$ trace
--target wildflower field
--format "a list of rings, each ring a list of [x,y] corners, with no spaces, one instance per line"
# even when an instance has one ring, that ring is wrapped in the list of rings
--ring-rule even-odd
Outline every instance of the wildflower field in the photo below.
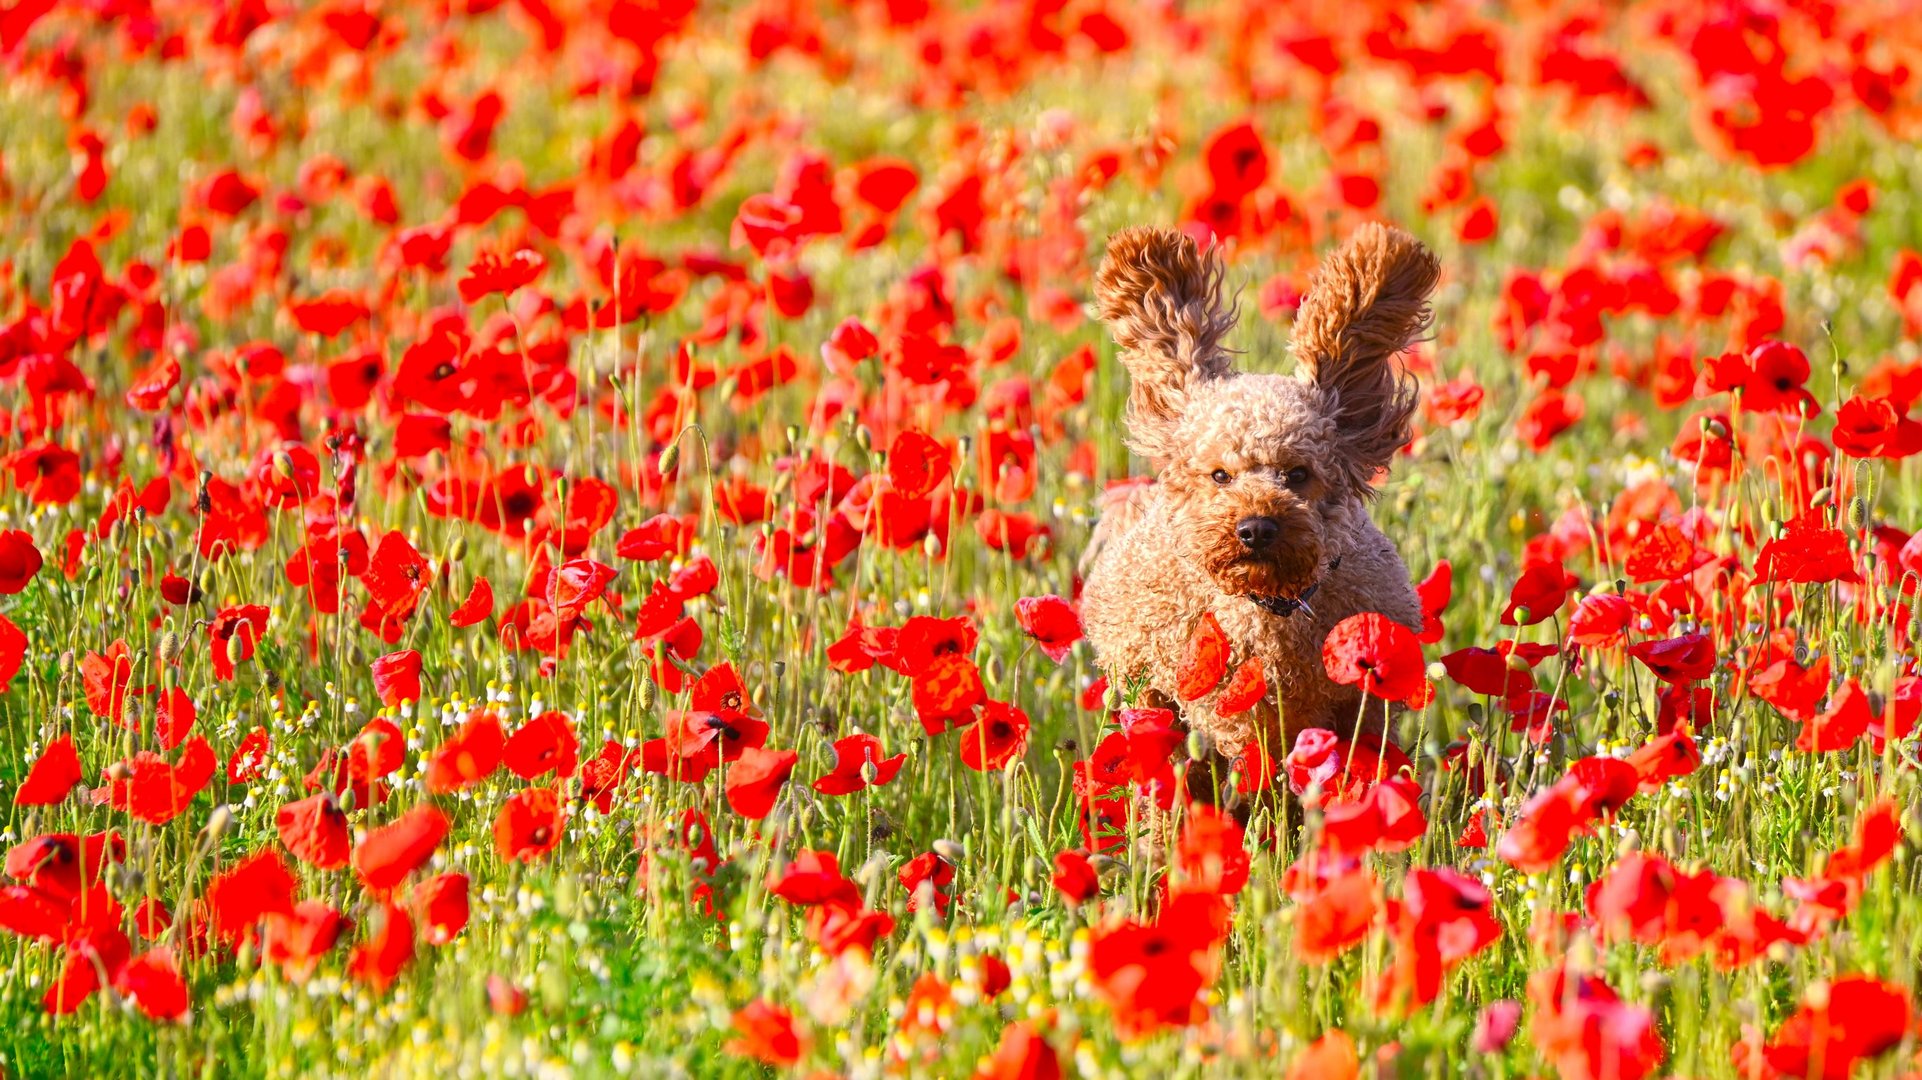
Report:
[[[1922,1075],[1922,820],[1922,471],[1922,13],[1906,0],[1352,3],[850,0],[0,0],[0,1076],[692,1076],[1827,1077]],[[1226,759],[1127,679],[1105,680],[1077,620],[1078,568],[1106,492],[1151,474],[1123,445],[1127,378],[1088,301],[1106,238],[1134,224],[1177,226],[1221,251],[1244,317],[1232,340],[1248,370],[1289,371],[1288,328],[1318,259],[1367,221],[1403,226],[1441,259],[1433,334],[1404,357],[1421,411],[1371,510],[1420,583],[1420,633],[1329,639],[1328,671],[1402,705],[1387,741],[1321,728]],[[1261,672],[1197,646],[1183,682],[1268,694]]]

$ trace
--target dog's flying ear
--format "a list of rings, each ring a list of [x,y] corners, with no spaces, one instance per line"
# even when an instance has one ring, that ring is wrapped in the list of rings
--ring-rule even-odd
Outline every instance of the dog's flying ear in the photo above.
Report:
[[[1237,318],[1221,297],[1223,270],[1218,251],[1203,252],[1192,238],[1176,230],[1136,226],[1115,233],[1095,277],[1094,290],[1098,315],[1109,327],[1131,378],[1128,412],[1128,445],[1159,465],[1169,457],[1173,422],[1180,414],[1188,388],[1197,382],[1230,374],[1233,360],[1219,342]]]
[[[1372,223],[1361,226],[1340,249],[1323,263],[1300,307],[1293,327],[1293,344],[1302,377],[1324,391],[1348,452],[1344,466],[1357,492],[1365,496],[1372,492],[1371,480],[1410,438],[1410,422],[1418,401],[1417,389],[1394,359],[1427,331],[1433,319],[1427,302],[1440,276],[1438,260],[1422,243],[1399,229]]]

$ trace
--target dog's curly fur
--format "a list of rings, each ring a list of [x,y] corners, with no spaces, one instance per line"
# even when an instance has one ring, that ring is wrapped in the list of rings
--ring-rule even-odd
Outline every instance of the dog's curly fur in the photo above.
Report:
[[[1419,630],[1420,608],[1404,562],[1367,513],[1375,480],[1409,438],[1417,392],[1394,358],[1428,329],[1439,263],[1423,245],[1399,229],[1365,224],[1320,268],[1294,322],[1295,376],[1240,372],[1223,341],[1237,314],[1224,299],[1220,254],[1173,230],[1134,227],[1114,235],[1094,283],[1096,303],[1132,379],[1127,412],[1128,445],[1155,466],[1156,481],[1109,498],[1088,555],[1081,621],[1112,684],[1145,687],[1156,702],[1176,703],[1177,674],[1198,621],[1212,610],[1233,646],[1233,662],[1260,656],[1270,689],[1265,702],[1240,715],[1220,716],[1213,707],[1221,689],[1180,705],[1187,724],[1210,735],[1218,752],[1232,756],[1258,736],[1277,758],[1306,727],[1379,729],[1386,713],[1365,714],[1358,691],[1329,681],[1320,654],[1329,629],[1347,616],[1372,610]],[[1261,517],[1276,525],[1275,541],[1253,550],[1237,536],[1238,524]],[[1282,609],[1305,597],[1308,605],[1288,615],[1273,614],[1250,597]]]

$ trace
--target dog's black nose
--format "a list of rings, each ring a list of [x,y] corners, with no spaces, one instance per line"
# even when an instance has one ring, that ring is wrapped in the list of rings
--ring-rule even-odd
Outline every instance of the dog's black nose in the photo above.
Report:
[[[1279,533],[1279,526],[1272,518],[1264,516],[1255,516],[1242,519],[1237,525],[1236,534],[1243,546],[1251,551],[1263,549],[1273,544]]]

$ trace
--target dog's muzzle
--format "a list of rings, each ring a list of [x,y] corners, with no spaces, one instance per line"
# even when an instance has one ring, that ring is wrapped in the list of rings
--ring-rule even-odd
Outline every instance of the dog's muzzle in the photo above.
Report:
[[[1319,589],[1322,580],[1318,580],[1301,591],[1296,597],[1266,596],[1249,593],[1246,599],[1266,612],[1277,617],[1286,618],[1301,610],[1307,610],[1312,616],[1313,610],[1307,603]],[[1329,564],[1328,573],[1332,573],[1339,568],[1342,560],[1338,557]]]

